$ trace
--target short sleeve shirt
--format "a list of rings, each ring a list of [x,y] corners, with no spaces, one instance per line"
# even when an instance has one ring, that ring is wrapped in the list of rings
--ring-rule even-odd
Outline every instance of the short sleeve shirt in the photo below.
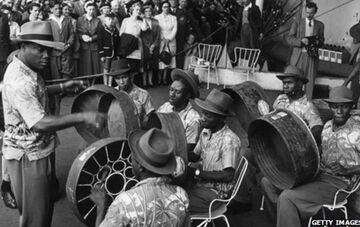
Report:
[[[184,226],[188,215],[189,201],[185,190],[178,186],[172,185],[169,184],[170,179],[166,177],[159,177],[155,178],[148,178],[138,183],[133,189],[120,193],[111,204],[103,221],[99,227],[125,227],[130,226],[134,227],[151,226],[159,226],[180,227]]]
[[[200,131],[200,123],[199,121],[200,117],[199,113],[195,110],[190,102],[188,102],[188,104],[185,109],[184,109],[179,112],[177,112],[182,121],[185,130],[186,138],[188,144],[196,144],[198,140]],[[166,102],[161,106],[159,107],[158,112],[163,113],[175,112],[174,110],[174,106],[169,103],[170,102]]]
[[[212,134],[210,130],[206,129],[202,130],[199,140],[194,150],[194,153],[200,155],[200,159],[202,163],[202,171],[221,171],[225,169],[230,167],[236,170],[240,159],[241,142],[238,136],[226,125],[222,129]],[[215,190],[220,198],[227,198],[231,193],[234,186],[235,178],[231,183],[215,182],[209,182],[204,180],[200,180],[196,183],[202,186],[211,188]]]
[[[324,126],[322,133],[322,154],[321,161],[324,171],[331,174],[331,170],[325,166],[327,166],[334,163],[338,163],[343,166],[347,168],[357,165],[360,165],[360,116],[351,116],[344,125],[336,128],[333,125],[333,121],[331,120],[327,122]]]
[[[311,129],[315,126],[319,125],[323,125],[323,123],[321,119],[318,111],[312,102],[307,99],[306,95],[305,95],[298,99],[291,102],[290,101],[290,100],[286,94],[282,94],[278,96],[273,105],[273,108],[276,109],[283,108],[291,111],[298,115],[300,118],[304,120],[310,129]]]
[[[47,157],[50,153],[54,151],[56,139],[56,135],[52,133],[49,134],[36,132],[31,128],[48,113],[48,97],[42,77],[28,67],[21,61],[15,57],[9,65],[4,75],[2,96],[4,115],[5,127],[2,151],[5,159],[13,159],[20,160],[23,155],[26,155],[30,161]]]

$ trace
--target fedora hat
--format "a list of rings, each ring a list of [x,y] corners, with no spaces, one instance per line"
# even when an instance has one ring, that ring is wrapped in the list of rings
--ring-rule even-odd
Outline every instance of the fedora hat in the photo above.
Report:
[[[168,175],[173,173],[176,169],[176,161],[174,153],[175,145],[171,138],[164,132],[159,129],[153,128],[147,131],[141,130],[136,130],[130,133],[128,138],[129,146],[131,150],[133,158],[142,166],[146,169],[152,172],[162,175]]]
[[[64,49],[65,45],[65,44],[61,42],[57,42],[53,41],[53,37],[52,30],[50,22],[44,21],[32,21],[23,24],[20,29],[21,33],[18,38],[14,39],[14,41],[19,42],[29,42],[36,43],[43,46],[48,47],[54,48],[60,50]]]
[[[132,72],[131,67],[127,59],[121,59],[112,63],[111,68],[112,73],[111,73],[113,77],[121,77],[128,76],[127,72]]]
[[[213,89],[208,95],[205,100],[202,100],[198,98],[195,98],[195,102],[201,109],[224,116],[233,116],[234,114],[230,109],[230,108],[233,103],[233,99],[227,94],[216,89]]]
[[[344,86],[339,86],[331,89],[329,93],[329,98],[323,100],[329,103],[345,103],[354,102],[353,98],[353,94],[351,90],[348,88]]]
[[[198,98],[199,96],[199,91],[198,87],[199,81],[198,77],[192,72],[188,70],[177,69],[173,69],[171,73],[171,79],[174,81],[180,79],[184,79],[190,85],[192,93],[192,97],[190,98]]]
[[[302,83],[307,83],[308,81],[308,80],[305,76],[305,75],[304,71],[294,66],[290,65],[287,65],[285,69],[283,74],[276,75],[278,79],[283,80],[285,78],[292,77],[300,80],[304,82]]]

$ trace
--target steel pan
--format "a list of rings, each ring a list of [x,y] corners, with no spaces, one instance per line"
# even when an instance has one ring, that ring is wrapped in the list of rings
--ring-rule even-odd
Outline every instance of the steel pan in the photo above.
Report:
[[[249,162],[255,164],[255,160],[249,147],[248,136],[248,128],[251,122],[258,118],[262,116],[261,110],[261,106],[264,102],[269,104],[269,100],[265,92],[261,86],[256,83],[252,81],[247,81],[240,84],[221,90],[229,95],[234,99],[233,106],[233,112],[235,112],[235,116],[229,117],[227,119],[227,123],[231,129],[238,135],[241,141],[241,154],[247,158]]]
[[[84,124],[80,124],[75,127],[77,131],[82,137],[87,142],[90,144],[100,139],[108,137],[118,137],[126,139],[129,132],[135,129],[140,129],[140,123],[136,107],[133,101],[126,92],[116,90],[114,88],[103,85],[96,85],[91,87],[90,87],[78,95],[74,100],[71,111],[73,113],[92,111],[97,111],[105,113],[108,115],[107,127],[99,130],[94,130],[93,128],[89,128]]]
[[[291,111],[283,109],[279,109],[252,122],[248,131],[248,136],[251,149],[254,154],[255,158],[262,173],[275,185],[281,189],[288,189],[307,181],[315,176],[319,170],[320,160],[319,152],[314,137],[304,121]]]
[[[66,183],[66,191],[68,200],[70,201],[72,210],[79,219],[88,226],[94,226],[96,217],[96,207],[89,197],[92,187],[97,184],[101,184],[104,186],[107,193],[113,199],[122,191],[127,190],[134,186],[137,182],[132,172],[131,161],[131,153],[127,141],[120,138],[105,138],[107,139],[102,139],[92,144],[79,154],[72,164]]]
[[[175,155],[179,156],[184,160],[186,167],[188,163],[187,149],[187,145],[185,131],[184,126],[178,114],[173,112],[169,113],[161,113],[155,112],[150,114],[148,122],[145,129],[156,128],[160,129],[165,132],[174,140],[175,144]],[[178,178],[177,179],[177,183],[180,184],[184,183],[186,175],[186,173]]]

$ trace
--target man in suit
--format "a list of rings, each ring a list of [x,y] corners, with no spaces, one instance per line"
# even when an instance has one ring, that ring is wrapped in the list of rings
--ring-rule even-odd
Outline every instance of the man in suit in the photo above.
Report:
[[[305,13],[306,11],[306,17],[300,21],[294,21],[286,38],[287,41],[292,48],[292,52],[290,60],[290,65],[293,65],[303,70],[305,73],[309,82],[306,86],[306,93],[308,100],[311,100],[313,94],[313,90],[319,62],[318,57],[311,57],[308,53],[306,47],[310,45],[310,40],[306,37],[315,36],[317,39],[316,44],[319,48],[323,44],[324,40],[324,24],[319,21],[314,19],[314,15],[316,14],[318,8],[316,4],[312,2],[306,3]]]

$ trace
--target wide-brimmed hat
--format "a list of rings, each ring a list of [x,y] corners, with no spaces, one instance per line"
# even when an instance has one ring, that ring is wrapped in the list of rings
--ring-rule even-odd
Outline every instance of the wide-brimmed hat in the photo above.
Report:
[[[347,103],[354,102],[353,98],[353,94],[351,90],[348,88],[344,86],[339,86],[331,89],[329,93],[329,98],[323,100],[329,103]]]
[[[171,73],[171,77],[173,81],[180,79],[182,79],[186,81],[190,86],[192,94],[192,97],[190,98],[198,98],[199,96],[199,91],[198,87],[199,81],[198,76],[196,75],[192,72],[188,70],[177,69],[173,69]]]
[[[195,98],[195,103],[201,108],[207,111],[224,116],[233,116],[234,114],[231,110],[231,106],[233,103],[233,99],[227,94],[216,89],[213,89],[208,95],[205,100],[200,100],[202,99]]]
[[[302,81],[304,82],[302,83],[307,83],[308,81],[308,80],[305,76],[305,75],[304,71],[294,66],[290,65],[287,65],[285,69],[283,74],[276,75],[278,79],[283,80],[285,78],[291,77],[296,78]]]
[[[153,128],[147,131],[141,130],[136,130],[130,133],[128,140],[130,149],[132,153],[132,157],[142,166],[148,170],[155,173],[162,175],[168,175],[173,173],[176,169],[176,161],[174,153],[175,146],[173,140],[164,132],[159,129]]]
[[[57,42],[53,41],[53,37],[52,30],[50,22],[44,21],[32,21],[23,24],[20,29],[21,33],[18,38],[14,39],[13,40],[17,42],[29,42],[36,43],[43,46],[48,47],[54,48],[60,50],[64,49],[65,45],[65,44],[61,42]]]
[[[120,77],[129,76],[128,72],[132,72],[131,67],[127,59],[121,59],[117,61],[114,61],[111,66],[111,73],[113,77]],[[113,73],[116,72],[116,74]]]

